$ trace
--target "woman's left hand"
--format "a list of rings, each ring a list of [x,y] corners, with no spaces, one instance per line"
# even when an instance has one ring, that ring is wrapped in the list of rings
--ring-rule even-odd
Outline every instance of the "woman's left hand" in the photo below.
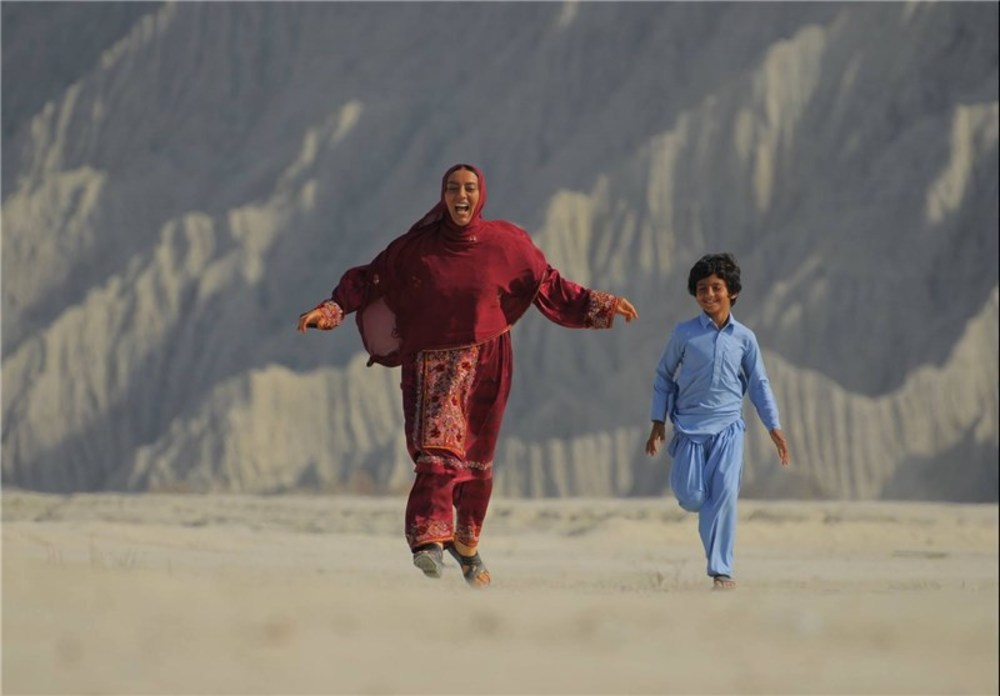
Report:
[[[615,307],[615,313],[624,317],[627,323],[638,318],[637,310],[635,308],[630,302],[629,300],[623,297],[619,297]]]

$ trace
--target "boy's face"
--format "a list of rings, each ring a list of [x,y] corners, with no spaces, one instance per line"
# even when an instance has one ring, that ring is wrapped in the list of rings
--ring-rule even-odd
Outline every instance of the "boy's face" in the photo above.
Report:
[[[728,319],[732,304],[732,299],[725,281],[714,274],[697,281],[695,298],[701,309],[713,319],[719,326]]]

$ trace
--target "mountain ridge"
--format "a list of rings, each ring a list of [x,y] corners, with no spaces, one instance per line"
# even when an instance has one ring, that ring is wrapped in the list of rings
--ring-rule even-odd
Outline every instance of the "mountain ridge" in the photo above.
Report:
[[[150,10],[85,73],[3,142],[3,484],[41,490],[213,490],[267,492],[294,489],[400,491],[409,481],[394,372],[364,367],[351,322],[331,335],[294,335],[294,316],[329,293],[343,269],[366,261],[433,204],[441,171],[454,161],[471,160],[485,169],[491,197],[485,214],[521,223],[566,278],[632,298],[642,318],[603,334],[565,331],[530,313],[513,331],[518,366],[498,456],[498,488],[511,495],[651,495],[665,490],[667,462],[643,457],[651,373],[671,326],[697,312],[683,285],[689,265],[706,251],[733,250],[743,266],[745,290],[733,312],[759,335],[792,446],[793,470],[774,473],[773,452],[750,411],[745,489],[758,497],[974,497],[997,490],[997,7],[976,3],[874,5],[517,3],[506,5],[371,4],[235,5],[167,4]],[[4,60],[4,93],[41,72]],[[936,475],[960,451],[966,487]],[[32,36],[50,20],[39,10]],[[946,409],[926,394],[947,395]]]

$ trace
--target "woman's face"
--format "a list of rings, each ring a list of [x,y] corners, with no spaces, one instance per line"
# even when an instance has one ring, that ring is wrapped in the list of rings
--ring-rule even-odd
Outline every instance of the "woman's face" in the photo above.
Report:
[[[465,169],[458,169],[450,174],[445,182],[444,201],[453,222],[459,226],[464,226],[471,222],[473,214],[477,206],[480,196],[478,176],[473,172]]]

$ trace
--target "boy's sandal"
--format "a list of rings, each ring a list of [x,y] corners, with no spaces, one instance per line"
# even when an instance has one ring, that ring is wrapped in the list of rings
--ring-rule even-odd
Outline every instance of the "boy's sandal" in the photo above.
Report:
[[[715,575],[713,578],[713,590],[727,590],[736,588],[736,583],[730,576],[724,575]]]
[[[440,578],[443,570],[443,554],[442,547],[436,543],[432,543],[421,547],[414,551],[413,556],[413,564],[422,571],[428,578]]]
[[[457,549],[453,544],[449,543],[445,547],[459,564],[463,575],[466,581],[471,587],[482,588],[490,585],[491,581],[491,575],[477,552],[472,556],[465,556],[459,553]]]

